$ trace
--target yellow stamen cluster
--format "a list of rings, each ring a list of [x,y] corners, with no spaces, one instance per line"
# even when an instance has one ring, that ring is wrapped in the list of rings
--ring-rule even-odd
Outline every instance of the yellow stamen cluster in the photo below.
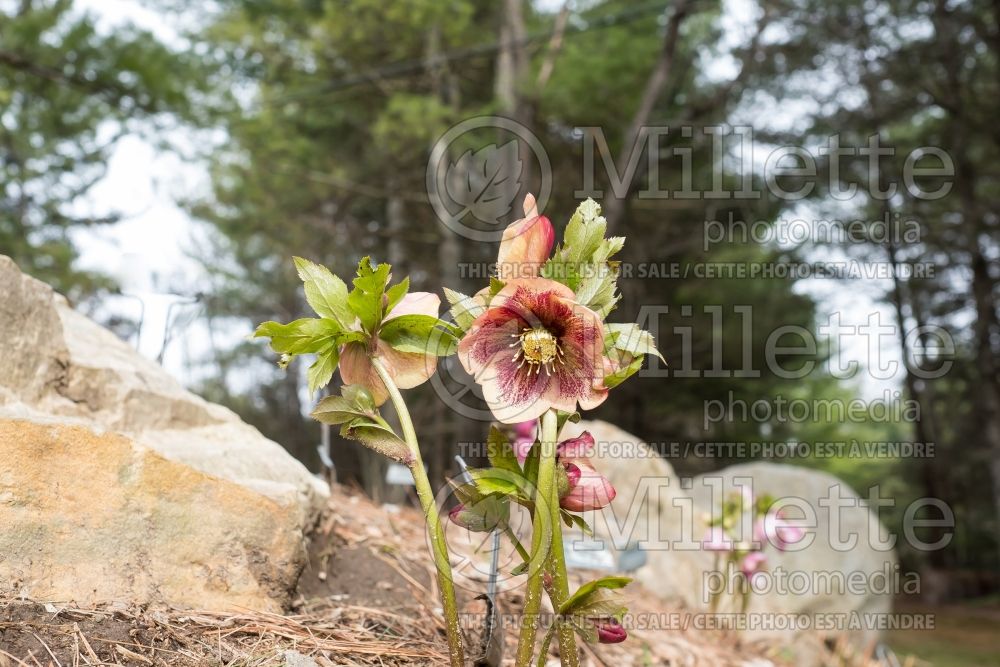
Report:
[[[519,334],[512,334],[512,337],[518,339],[509,346],[518,348],[513,357],[513,362],[519,362],[518,368],[528,365],[529,371],[538,374],[544,368],[547,375],[551,375],[556,363],[561,363],[563,359],[563,352],[555,336],[544,328],[527,328]]]

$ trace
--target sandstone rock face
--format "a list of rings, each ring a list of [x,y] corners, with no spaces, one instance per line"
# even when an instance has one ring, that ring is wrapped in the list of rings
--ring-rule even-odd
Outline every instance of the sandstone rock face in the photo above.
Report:
[[[70,307],[46,285],[21,273],[8,257],[0,256],[0,337],[10,350],[0,368],[0,416],[56,420],[119,432],[173,460],[182,462],[206,473],[242,484],[283,502],[297,505],[305,521],[318,511],[328,494],[327,488],[275,442],[268,440],[225,407],[209,403],[189,392],[158,365],[136,353],[129,345]]]
[[[168,602],[203,609],[253,608],[278,612],[297,580],[303,557],[302,535],[286,509],[274,501],[237,484],[211,477],[160,455],[117,434],[99,434],[80,426],[48,425],[16,420],[0,420],[0,438],[4,458],[0,473],[0,570],[15,590],[34,599],[81,602],[118,601]]]
[[[593,435],[599,449],[594,465],[611,480],[619,495],[599,514],[586,517],[599,537],[608,538],[611,546],[619,550],[629,543],[639,543],[647,553],[648,563],[631,575],[665,599],[679,600],[692,610],[709,610],[706,573],[715,568],[715,555],[699,547],[707,529],[706,517],[716,512],[722,496],[739,489],[735,484],[750,480],[754,494],[793,499],[816,515],[811,544],[801,549],[782,552],[772,547],[765,547],[770,578],[766,590],[753,596],[748,610],[763,619],[792,614],[832,614],[844,621],[860,621],[863,627],[847,633],[859,646],[868,643],[879,635],[867,627],[870,617],[891,611],[891,593],[885,590],[883,578],[899,577],[894,553],[880,545],[887,532],[870,510],[858,503],[858,495],[844,483],[829,474],[800,467],[761,462],[738,465],[697,477],[679,480],[667,461],[652,456],[640,439],[604,422],[594,421],[568,425],[564,433],[573,436],[586,429]],[[815,644],[796,632],[776,629],[751,634],[778,638],[791,644],[800,664],[810,664]],[[840,496],[846,506],[834,517],[826,506],[827,500]],[[719,611],[739,611],[739,604],[735,597],[722,597]],[[837,546],[837,541],[856,534],[857,543],[847,548]],[[792,518],[804,516],[790,506],[786,512]]]
[[[39,541],[0,555],[0,585],[20,582],[34,590],[50,590],[81,601],[131,590],[127,599],[197,605],[225,599],[192,581],[172,586],[158,581],[158,574],[186,562],[191,569],[204,568],[217,573],[206,579],[233,591],[234,604],[266,609],[279,603],[270,595],[286,586],[287,572],[302,566],[302,541],[328,496],[328,488],[276,443],[268,440],[226,408],[207,402],[182,388],[170,375],[103,328],[72,309],[46,285],[21,273],[10,259],[0,255],[0,338],[5,344],[5,359],[0,365],[0,420],[5,424],[0,444],[0,478],[56,493],[68,480],[46,475],[45,467],[32,467],[29,481],[13,461],[30,459],[31,448],[55,447],[50,438],[62,443],[67,466],[90,471],[91,459],[110,464],[129,457],[119,451],[128,444],[133,459],[150,462],[148,468],[169,469],[174,478],[203,481],[185,487],[195,495],[190,505],[169,504],[151,511],[145,524],[117,523],[116,527],[145,529],[143,540],[158,546],[148,557],[168,559],[149,571],[136,551],[135,567],[122,569],[110,565],[100,570],[113,578],[104,586],[63,588],[59,582],[69,582],[63,566],[74,554],[86,563],[86,544],[96,548],[99,542],[77,541],[80,548],[63,552],[57,564],[53,537],[68,529],[38,519],[35,531],[21,532],[21,538],[34,535]],[[132,479],[113,476],[100,478],[110,486],[93,485],[87,499],[97,503],[102,496],[142,505],[143,489],[123,486]],[[188,530],[205,538],[198,523],[223,508],[232,512],[232,528],[226,530],[220,513],[215,518],[220,538],[184,541]],[[5,481],[7,492],[0,496],[0,525],[29,504]],[[232,584],[215,559],[224,557],[247,561]],[[276,570],[261,578],[259,554],[267,554]],[[89,507],[101,516],[115,516],[117,504]],[[88,521],[88,516],[68,514],[64,521]],[[141,537],[123,533],[112,545]],[[222,503],[215,508],[201,507],[194,501]],[[289,532],[299,537],[297,542],[279,538]],[[18,561],[33,548],[36,558]],[[251,563],[259,576],[248,576]],[[53,510],[48,519],[55,522],[59,514]],[[81,430],[59,430],[67,426],[80,426]]]

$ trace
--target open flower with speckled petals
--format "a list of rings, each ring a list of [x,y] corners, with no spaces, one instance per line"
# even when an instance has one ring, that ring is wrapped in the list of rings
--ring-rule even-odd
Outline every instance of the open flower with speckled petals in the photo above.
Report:
[[[569,412],[596,407],[606,399],[603,327],[600,317],[591,310],[578,304],[572,290],[558,282],[542,278],[509,280],[490,302],[490,306],[474,321],[458,347],[459,359],[464,367],[482,387],[485,400],[496,418],[503,423],[514,423],[535,419],[551,408]]]

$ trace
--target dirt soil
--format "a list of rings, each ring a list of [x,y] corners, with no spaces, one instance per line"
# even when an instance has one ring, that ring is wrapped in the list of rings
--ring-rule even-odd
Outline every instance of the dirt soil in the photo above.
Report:
[[[68,601],[47,603],[0,598],[0,667],[27,666],[135,665],[324,667],[336,665],[447,665],[443,622],[420,514],[412,508],[387,509],[376,505],[356,491],[335,487],[327,512],[310,546],[308,563],[301,578],[293,607],[285,615],[143,607],[118,603],[83,609]],[[632,665],[784,666],[774,646],[743,642],[732,633],[653,629],[632,631],[628,642],[616,645],[581,646],[583,665],[625,667]],[[469,646],[476,646],[485,604],[474,598],[485,590],[484,552],[473,542],[448,537],[463,567],[457,568],[456,584]],[[633,583],[628,589],[632,613],[663,616],[682,610],[665,607],[654,595]],[[498,607],[507,618],[515,618],[521,603],[522,578],[508,578],[501,584]],[[507,662],[514,653],[516,629],[505,632]],[[590,578],[592,574],[573,572],[576,579]],[[558,665],[554,647],[550,662]]]

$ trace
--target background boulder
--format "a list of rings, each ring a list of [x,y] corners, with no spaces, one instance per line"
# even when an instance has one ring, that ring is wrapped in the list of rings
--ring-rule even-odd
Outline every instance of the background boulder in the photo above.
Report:
[[[16,526],[17,548],[0,549],[0,585],[82,601],[118,596],[135,601],[163,601],[178,604],[269,608],[281,605],[305,559],[302,543],[328,497],[329,488],[283,449],[224,407],[210,403],[189,392],[160,367],[103,328],[74,310],[46,285],[21,273],[11,260],[0,255],[0,339],[5,340],[6,358],[0,366],[0,523]]]
[[[708,611],[705,573],[716,568],[715,555],[697,545],[706,535],[708,518],[715,512],[723,494],[740,490],[733,482],[750,479],[754,494],[796,499],[815,513],[816,524],[811,545],[782,552],[770,546],[764,547],[771,576],[768,590],[753,596],[748,610],[761,618],[805,614],[861,624],[859,628],[845,625],[843,634],[858,645],[867,645],[880,636],[871,619],[891,611],[893,579],[900,577],[894,552],[878,545],[886,538],[887,530],[847,484],[829,474],[801,467],[762,462],[737,465],[693,478],[678,479],[667,460],[650,455],[651,451],[640,439],[603,421],[584,421],[566,426],[565,435],[574,436],[587,429],[597,442],[596,467],[611,480],[619,495],[603,510],[586,517],[599,537],[611,537],[609,547],[620,552],[628,543],[638,543],[646,551],[647,563],[631,575],[663,599],[681,602],[691,610]],[[801,664],[813,663],[803,652],[816,650],[816,642],[803,640],[802,633],[775,628],[750,633],[757,637],[776,637],[792,645]],[[842,508],[834,525],[824,499],[838,495],[854,506]],[[723,597],[718,611],[739,611],[739,601]],[[858,539],[852,547],[838,549],[833,543],[853,533]],[[846,585],[852,577],[861,587]],[[789,507],[789,517],[802,516]]]

